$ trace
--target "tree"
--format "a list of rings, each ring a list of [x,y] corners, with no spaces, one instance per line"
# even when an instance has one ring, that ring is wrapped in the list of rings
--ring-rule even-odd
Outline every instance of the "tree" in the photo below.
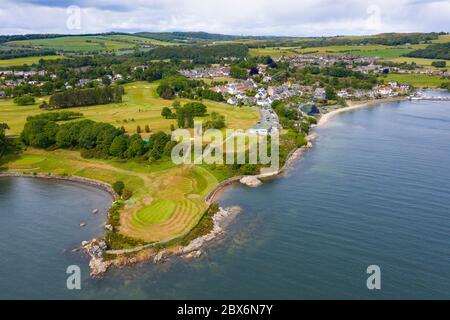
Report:
[[[173,116],[173,114],[170,108],[166,107],[164,107],[161,112],[161,114],[165,119],[172,118]]]
[[[247,70],[235,65],[230,68],[230,76],[234,78],[241,79],[246,79],[248,75]]]
[[[335,91],[333,87],[329,86],[328,85],[325,89],[325,96],[327,100],[335,100],[337,96]]]
[[[111,79],[107,76],[105,76],[107,75],[103,76],[101,80],[102,80],[102,84],[107,85],[107,86],[111,85]]]
[[[183,108],[187,111],[185,112],[192,114],[192,116],[197,116],[201,117],[205,116],[207,111],[207,107],[202,103],[198,102],[190,102],[186,104],[185,104]]]
[[[207,129],[221,129],[225,127],[225,120],[224,116],[216,112],[213,112],[212,111],[210,120],[206,121],[204,125],[204,128]]]
[[[170,85],[166,83],[161,83],[157,88],[157,92],[160,97],[164,99],[173,99],[175,96],[175,91]]]
[[[140,135],[138,134],[134,134],[130,139],[129,145],[127,150],[126,153],[127,158],[131,158],[143,155],[145,151],[145,146],[143,141]]]
[[[434,61],[430,64],[433,66],[437,68],[445,68],[446,66],[446,61]]]
[[[137,125],[136,131],[139,135],[141,133],[141,129],[140,125]]]
[[[42,119],[32,119],[26,122],[23,130],[21,134],[21,139],[24,143],[26,145],[39,148],[47,148],[55,144],[56,140],[56,135],[58,130],[58,126],[55,122]]]
[[[8,144],[8,141],[6,137],[5,130],[10,128],[9,127],[6,123],[0,123],[0,159],[1,157],[7,148]]]
[[[149,133],[151,131],[149,125],[145,125],[145,129],[144,129],[146,133]]]
[[[125,186],[124,182],[119,180],[119,181],[114,182],[112,186],[113,189],[117,194],[122,195],[123,192],[125,188]]]
[[[120,136],[116,136],[112,142],[109,149],[109,153],[113,156],[123,158],[128,148],[128,142],[125,136],[121,135]]]
[[[31,105],[35,104],[35,98],[29,95],[25,95],[17,97],[14,99],[14,103],[15,103],[18,105]]]

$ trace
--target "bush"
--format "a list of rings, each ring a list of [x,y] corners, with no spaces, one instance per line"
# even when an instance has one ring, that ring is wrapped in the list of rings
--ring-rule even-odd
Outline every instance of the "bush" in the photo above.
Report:
[[[35,104],[35,98],[29,95],[25,95],[17,97],[14,99],[14,103],[15,103],[18,105],[31,105]]]
[[[125,184],[123,183],[124,182],[119,180],[119,181],[114,182],[114,184],[112,186],[113,189],[117,194],[122,195],[123,192],[125,188]]]
[[[131,198],[132,196],[132,192],[128,189],[125,188],[122,193],[122,199],[127,200]]]

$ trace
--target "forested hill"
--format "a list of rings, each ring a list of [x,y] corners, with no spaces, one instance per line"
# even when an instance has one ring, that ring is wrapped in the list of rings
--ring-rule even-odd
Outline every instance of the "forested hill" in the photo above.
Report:
[[[419,58],[440,59],[450,60],[450,42],[446,43],[431,44],[424,49],[415,50],[405,55],[411,57]]]

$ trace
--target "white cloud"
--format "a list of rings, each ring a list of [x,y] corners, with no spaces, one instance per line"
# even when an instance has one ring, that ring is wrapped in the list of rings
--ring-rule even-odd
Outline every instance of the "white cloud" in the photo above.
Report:
[[[113,31],[204,31],[230,34],[307,36],[349,34],[367,34],[383,32],[442,31],[449,31],[450,1],[388,0],[372,1],[342,0],[242,0],[238,1],[232,0],[132,0],[126,1],[100,0],[96,1],[76,0],[71,1],[41,0],[3,0],[0,4],[0,34],[21,33],[91,33]],[[66,22],[69,17],[65,9],[72,4],[81,7],[81,29],[67,29]]]

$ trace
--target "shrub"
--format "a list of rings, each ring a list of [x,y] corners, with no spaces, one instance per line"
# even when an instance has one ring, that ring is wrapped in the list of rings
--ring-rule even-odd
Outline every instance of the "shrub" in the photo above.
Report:
[[[131,198],[132,196],[132,192],[128,189],[125,188],[122,193],[122,199],[127,200]]]
[[[25,95],[17,97],[14,99],[14,103],[15,103],[18,105],[31,105],[35,104],[35,98],[29,95]]]
[[[123,183],[124,182],[119,180],[119,181],[114,182],[114,184],[112,186],[113,189],[117,194],[122,195],[123,192],[125,188],[125,184]]]

